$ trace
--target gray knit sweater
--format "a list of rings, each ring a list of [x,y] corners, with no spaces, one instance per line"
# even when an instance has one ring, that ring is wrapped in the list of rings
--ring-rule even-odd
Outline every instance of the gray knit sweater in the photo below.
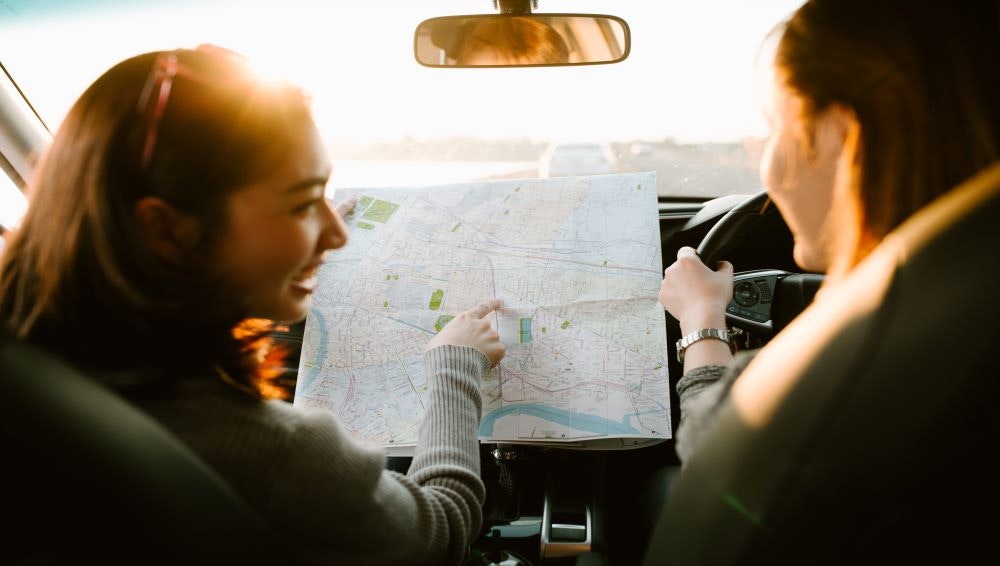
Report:
[[[714,421],[716,408],[727,398],[732,385],[759,350],[755,349],[737,353],[729,366],[710,365],[691,369],[680,378],[676,386],[680,404],[680,417],[675,442],[675,448],[681,463],[686,462],[697,449],[705,433]]]
[[[459,564],[479,530],[485,490],[480,474],[478,428],[481,411],[480,379],[489,366],[488,358],[472,347],[441,346],[425,354],[424,363],[431,391],[415,454],[407,476],[384,470],[385,454],[379,447],[361,444],[349,436],[330,411],[306,410],[282,401],[258,401],[230,388],[217,379],[193,379],[183,383],[180,396],[145,403],[141,406],[175,433],[217,471],[277,530],[282,532],[307,562],[331,564]]]

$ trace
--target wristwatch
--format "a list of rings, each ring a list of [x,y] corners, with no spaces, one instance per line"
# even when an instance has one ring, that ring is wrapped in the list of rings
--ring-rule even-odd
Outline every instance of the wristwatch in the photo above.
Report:
[[[724,342],[729,346],[731,353],[734,349],[734,345],[728,330],[713,328],[706,328],[691,333],[676,341],[676,352],[678,362],[683,363],[685,350],[694,343],[704,339],[716,339]]]

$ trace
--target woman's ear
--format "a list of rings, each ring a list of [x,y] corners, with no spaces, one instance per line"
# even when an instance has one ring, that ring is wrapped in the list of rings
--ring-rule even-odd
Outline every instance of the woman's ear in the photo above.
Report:
[[[157,197],[143,197],[134,205],[133,214],[140,233],[147,246],[168,263],[179,264],[200,238],[201,230],[198,220],[181,212],[165,201]]]
[[[853,109],[847,106],[837,103],[833,103],[813,120],[813,144],[814,154],[820,161],[839,159],[845,148],[849,133],[857,127],[858,121]]]

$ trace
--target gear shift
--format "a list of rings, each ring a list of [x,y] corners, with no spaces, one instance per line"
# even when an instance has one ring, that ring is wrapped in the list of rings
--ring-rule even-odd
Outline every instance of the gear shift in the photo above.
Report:
[[[500,545],[502,541],[499,529],[493,529],[488,538],[488,550],[479,557],[466,562],[466,566],[531,566],[530,562],[515,553],[501,549]]]

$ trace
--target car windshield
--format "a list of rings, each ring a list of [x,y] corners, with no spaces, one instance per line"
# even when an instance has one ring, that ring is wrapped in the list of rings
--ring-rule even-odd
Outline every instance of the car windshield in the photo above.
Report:
[[[758,51],[766,34],[800,4],[800,0],[597,1],[541,0],[536,12],[610,13],[624,18],[631,28],[632,50],[625,62],[609,65],[507,69],[432,69],[415,63],[412,38],[418,22],[434,16],[495,12],[491,1],[243,1],[52,1],[6,0],[0,7],[0,60],[52,132],[72,103],[97,76],[117,61],[140,52],[215,43],[245,53],[261,70],[302,84],[313,97],[315,114],[332,153],[336,169],[330,187],[414,186],[480,179],[655,170],[661,198],[704,198],[759,190],[757,165],[766,123],[756,91],[761,84]],[[14,215],[24,204],[8,198],[3,207]],[[560,156],[558,146],[573,149]]]

